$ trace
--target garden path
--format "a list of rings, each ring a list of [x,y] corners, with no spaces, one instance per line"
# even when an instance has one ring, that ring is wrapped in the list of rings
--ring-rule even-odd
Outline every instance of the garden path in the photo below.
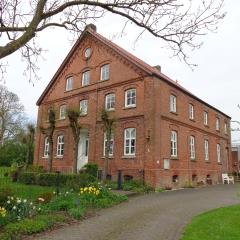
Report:
[[[101,210],[96,215],[77,224],[59,229],[53,231],[37,237],[34,239],[41,240],[127,240],[179,240],[184,226],[189,223],[192,217],[202,212],[215,208],[240,203],[240,198],[238,194],[240,187],[239,183],[234,185],[219,185],[198,189],[188,189],[143,195],[130,198],[129,201],[108,209]]]

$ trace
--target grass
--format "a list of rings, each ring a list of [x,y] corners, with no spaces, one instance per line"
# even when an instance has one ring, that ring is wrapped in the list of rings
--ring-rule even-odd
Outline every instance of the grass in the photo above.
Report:
[[[36,199],[40,194],[48,192],[52,192],[55,191],[55,188],[51,187],[45,187],[33,185],[27,185],[19,183],[15,183],[11,182],[11,180],[7,178],[0,178],[0,186],[6,186],[12,189],[14,194],[15,195],[22,198],[32,199]]]
[[[228,207],[220,208],[204,213],[193,218],[192,222],[188,225],[186,227],[183,234],[181,240],[224,240],[235,240],[240,239],[240,205],[235,205]]]

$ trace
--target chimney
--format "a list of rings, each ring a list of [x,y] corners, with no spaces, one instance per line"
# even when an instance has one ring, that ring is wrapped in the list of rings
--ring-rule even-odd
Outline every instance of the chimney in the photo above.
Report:
[[[85,26],[85,30],[89,29],[95,32],[97,31],[97,27],[93,24],[91,24],[93,23],[89,24]]]
[[[161,71],[161,66],[160,65],[157,65],[153,67],[158,70],[160,73]]]

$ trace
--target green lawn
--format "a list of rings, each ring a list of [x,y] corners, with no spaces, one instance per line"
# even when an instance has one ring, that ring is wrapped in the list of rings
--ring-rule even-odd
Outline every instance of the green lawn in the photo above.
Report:
[[[27,185],[19,183],[14,183],[9,180],[11,179],[5,178],[0,178],[0,186],[4,186],[5,185],[13,190],[14,195],[15,195],[22,198],[32,199],[36,199],[40,194],[48,192],[52,192],[56,190],[52,187],[45,187],[33,185]]]
[[[240,205],[233,205],[235,206],[226,207],[213,210],[202,214],[193,218],[192,222],[185,227],[184,233],[181,240],[236,240],[240,239]]]

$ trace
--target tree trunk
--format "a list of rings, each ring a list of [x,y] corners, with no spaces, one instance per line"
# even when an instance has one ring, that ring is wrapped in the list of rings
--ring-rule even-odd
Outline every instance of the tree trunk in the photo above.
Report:
[[[78,140],[75,141],[74,152],[73,167],[73,173],[77,174],[77,170],[79,169],[77,169],[78,157],[78,146],[79,140],[77,141]]]

